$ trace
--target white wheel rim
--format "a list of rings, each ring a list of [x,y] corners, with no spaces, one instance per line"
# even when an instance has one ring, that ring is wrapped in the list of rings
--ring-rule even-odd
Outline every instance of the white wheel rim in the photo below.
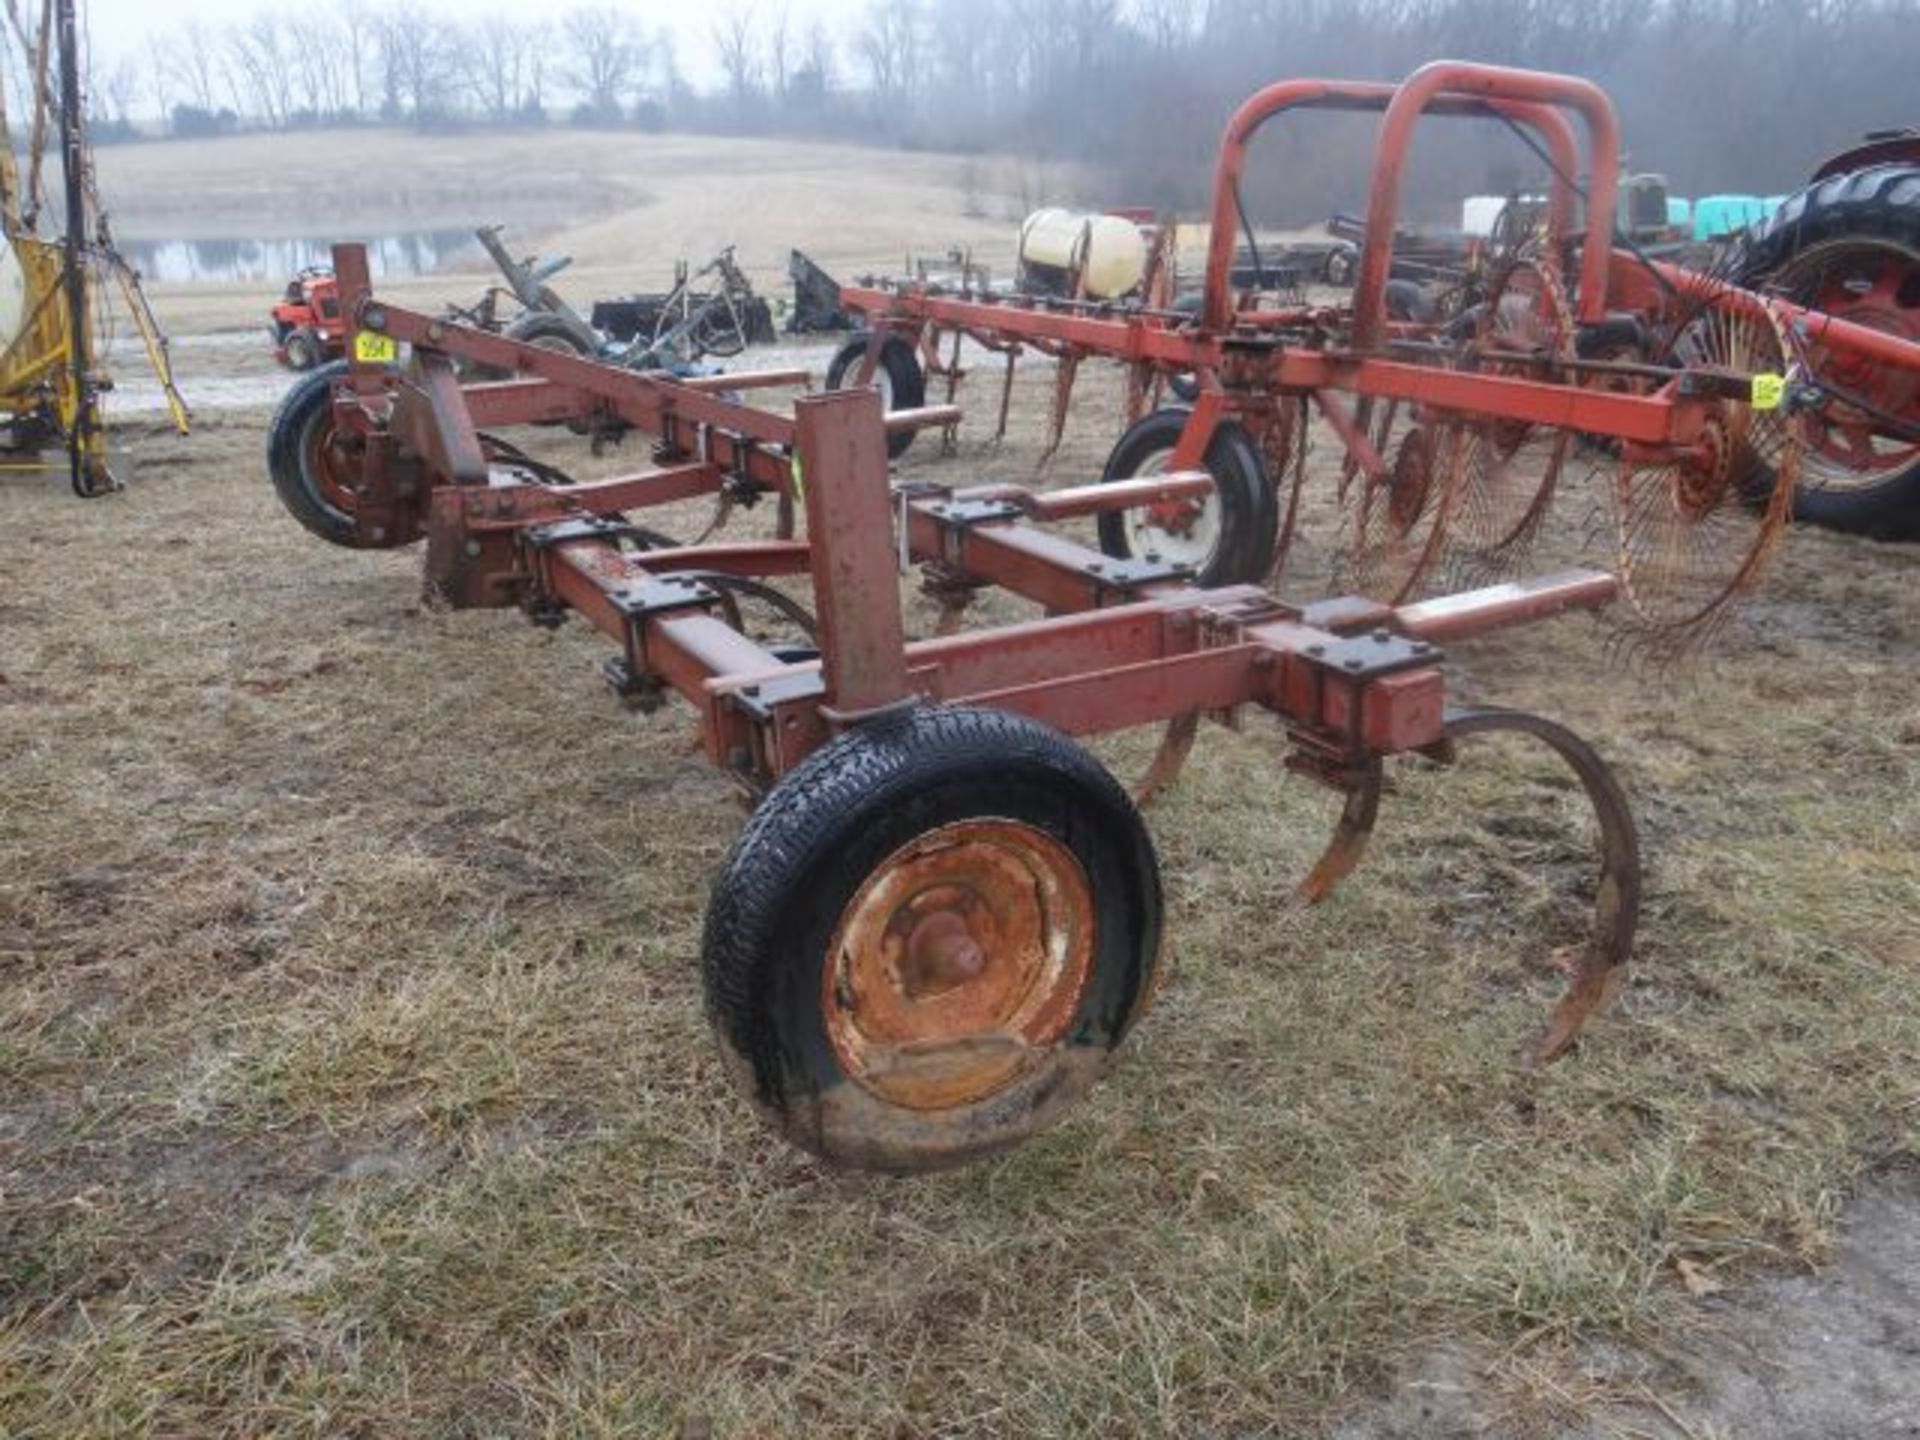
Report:
[[[1144,559],[1156,554],[1161,560],[1192,567],[1196,571],[1204,570],[1218,549],[1222,527],[1221,507],[1217,490],[1208,492],[1191,513],[1191,521],[1177,530],[1158,525],[1147,507],[1123,511],[1124,532],[1133,558]],[[1166,473],[1172,450],[1155,453],[1137,467],[1129,478],[1145,478]]]

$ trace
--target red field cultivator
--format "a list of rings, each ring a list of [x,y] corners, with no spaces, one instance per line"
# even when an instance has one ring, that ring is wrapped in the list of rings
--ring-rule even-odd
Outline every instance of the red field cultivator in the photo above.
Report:
[[[1202,720],[1264,709],[1279,719],[1291,768],[1345,796],[1335,833],[1298,893],[1317,901],[1358,864],[1380,807],[1385,761],[1410,752],[1449,764],[1461,741],[1492,731],[1531,736],[1570,766],[1595,812],[1600,842],[1591,937],[1527,1059],[1559,1056],[1617,985],[1631,948],[1640,890],[1635,832],[1621,789],[1592,749],[1557,723],[1519,712],[1451,708],[1436,646],[1499,627],[1613,602],[1622,580],[1587,570],[1417,602],[1351,596],[1293,608],[1256,585],[1285,526],[1268,485],[1238,491],[1219,454],[1260,472],[1312,402],[1350,437],[1356,478],[1393,506],[1412,442],[1380,461],[1397,407],[1424,436],[1426,486],[1467,484],[1449,449],[1476,443],[1515,455],[1539,433],[1593,435],[1633,466],[1704,484],[1762,446],[1790,487],[1791,438],[1766,393],[1779,376],[1730,363],[1585,367],[1475,335],[1480,362],[1464,367],[1422,335],[1360,310],[1333,334],[1329,315],[1237,311],[1217,286],[1198,325],[1007,308],[1008,331],[1199,378],[1199,399],[1155,470],[1052,491],[891,480],[887,452],[904,437],[960,418],[950,405],[884,413],[873,387],[803,397],[782,414],[741,397],[806,381],[797,371],[680,380],[614,368],[387,305],[371,292],[363,249],[341,246],[334,258],[350,328],[348,367],[302,380],[276,414],[268,444],[273,483],[301,523],[337,544],[387,548],[425,539],[428,591],[452,606],[518,606],[543,625],[577,613],[615,641],[608,682],[639,709],[676,693],[698,712],[707,756],[759,799],[710,902],[704,945],[707,1007],[732,1069],[765,1116],[792,1140],[839,1164],[904,1170],[954,1163],[1013,1144],[1054,1119],[1091,1085],[1152,996],[1161,948],[1161,889],[1153,847],[1132,798],[1072,737],[1157,724],[1165,734],[1139,792],[1152,792],[1177,773]],[[1495,104],[1545,133],[1565,160],[1571,139],[1542,97],[1578,96],[1613,169],[1605,102],[1575,81],[1448,67],[1442,85],[1277,87],[1241,116],[1222,164],[1228,202],[1248,120],[1310,94],[1388,111],[1388,133],[1402,138],[1419,108]],[[653,465],[639,473],[577,484],[492,433],[533,422],[652,437]],[[900,577],[917,566],[956,623],[973,592],[997,586],[1038,605],[1045,619],[907,640]],[[680,545],[635,518],[650,507],[699,496],[776,506],[776,538]],[[919,312],[974,326],[986,307],[916,292],[888,297],[869,361]],[[1739,334],[1776,333],[1767,303],[1715,289],[1713,313]],[[1142,534],[1192,535],[1171,509],[1214,516],[1207,551],[1142,544]],[[1093,551],[1045,527],[1091,515],[1125,553]],[[741,614],[765,606],[793,643],[754,639]],[[1490,75],[1518,97],[1466,100]],[[1379,296],[1384,269],[1369,255],[1361,293]],[[455,365],[515,378],[462,386]]]
[[[885,393],[924,394],[929,377],[945,380],[950,401],[964,372],[962,338],[1006,358],[1000,430],[1016,358],[1032,352],[1056,362],[1056,439],[1081,363],[1103,359],[1129,368],[1128,431],[1114,448],[1105,477],[1116,482],[1163,470],[1210,472],[1214,494],[1106,515],[1102,546],[1113,557],[1180,556],[1210,582],[1262,581],[1283,562],[1297,514],[1309,414],[1318,414],[1341,448],[1340,495],[1346,518],[1340,583],[1394,603],[1440,583],[1473,583],[1517,571],[1576,463],[1595,474],[1611,515],[1609,565],[1621,580],[1623,622],[1662,648],[1704,638],[1759,579],[1793,512],[1797,485],[1878,481],[1885,457],[1867,440],[1836,448],[1834,435],[1866,435],[1897,449],[1920,440],[1920,343],[1863,312],[1861,324],[1614,248],[1618,128],[1605,94],[1581,79],[1440,61],[1396,85],[1299,80],[1276,83],[1251,98],[1229,122],[1216,176],[1203,300],[1198,311],[1092,304],[878,281],[843,288],[843,305],[868,320],[858,364],[841,362],[847,384],[879,378]],[[1383,112],[1365,234],[1351,306],[1267,306],[1259,294],[1230,288],[1236,236],[1247,228],[1239,186],[1253,136],[1274,117],[1305,109]],[[1422,316],[1389,286],[1401,182],[1416,121],[1429,114],[1492,118],[1515,130],[1539,155],[1553,177],[1540,233],[1491,261],[1445,313]],[[1189,406],[1156,408],[1169,384],[1194,398]]]

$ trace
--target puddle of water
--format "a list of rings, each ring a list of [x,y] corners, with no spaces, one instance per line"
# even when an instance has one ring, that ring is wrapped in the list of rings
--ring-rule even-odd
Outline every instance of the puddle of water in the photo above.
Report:
[[[261,239],[224,238],[156,241],[120,240],[120,249],[145,279],[152,282],[237,281],[284,282],[303,267],[330,265],[333,237]],[[393,278],[429,273],[454,260],[478,256],[481,252],[471,230],[456,228],[396,232],[367,239],[372,275]]]

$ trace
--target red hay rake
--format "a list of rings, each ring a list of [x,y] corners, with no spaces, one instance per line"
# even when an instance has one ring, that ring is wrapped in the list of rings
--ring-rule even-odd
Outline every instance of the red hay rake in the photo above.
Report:
[[[334,263],[352,328],[346,373],[304,379],[282,405],[269,438],[269,470],[294,515],[335,543],[384,549],[425,539],[427,590],[450,606],[518,606],[541,625],[578,614],[616,643],[606,678],[637,709],[677,694],[698,712],[706,755],[759,799],[710,902],[704,945],[707,1008],[731,1068],[761,1112],[788,1138],[837,1164],[901,1170],[952,1164],[1014,1144],[1055,1119],[1090,1086],[1149,1002],[1161,954],[1161,892],[1154,849],[1132,798],[1073,738],[1154,724],[1165,729],[1142,794],[1173,779],[1205,719],[1270,711],[1288,742],[1288,766],[1345,797],[1332,840],[1297,892],[1318,901],[1358,865],[1380,808],[1386,760],[1410,753],[1451,764],[1461,741],[1492,731],[1531,736],[1572,768],[1596,815],[1600,849],[1591,934],[1527,1061],[1558,1057],[1619,985],[1638,918],[1638,844],[1623,792],[1596,753],[1560,724],[1521,712],[1450,707],[1437,645],[1633,594],[1640,573],[1573,572],[1418,602],[1349,596],[1294,608],[1259,586],[1287,524],[1270,486],[1228,490],[1279,450],[1311,402],[1347,437],[1356,486],[1400,503],[1378,437],[1401,407],[1455,490],[1456,533],[1495,550],[1536,520],[1499,472],[1515,428],[1599,435],[1631,467],[1698,466],[1718,434],[1750,439],[1758,423],[1750,374],[1722,365],[1567,370],[1567,320],[1547,269],[1514,271],[1512,308],[1471,335],[1472,366],[1430,355],[1429,340],[1367,308],[1384,279],[1384,256],[1368,255],[1356,313],[1308,346],[1290,338],[1321,312],[1235,312],[1221,283],[1198,323],[1027,310],[911,290],[868,296],[877,323],[869,367],[895,332],[978,327],[1012,342],[1060,344],[1199,379],[1199,396],[1156,471],[1053,491],[891,480],[889,445],[960,418],[950,405],[886,414],[871,387],[805,397],[780,414],[740,397],[806,381],[793,370],[687,380],[624,371],[386,305],[371,292],[363,247],[337,246]],[[1267,113],[1305,102],[1383,107],[1397,136],[1428,101],[1448,112],[1490,104],[1543,132],[1564,160],[1572,142],[1546,98],[1578,95],[1595,133],[1595,173],[1612,174],[1611,119],[1597,93],[1575,81],[1451,66],[1399,89],[1301,82],[1268,90],[1237,119],[1221,164],[1227,204],[1248,129]],[[574,484],[489,432],[535,422],[653,437],[653,465],[632,475]],[[700,496],[777,505],[776,538],[678,545],[634,518],[648,508]],[[1045,619],[959,631],[965,598],[992,585],[1038,604]],[[941,635],[908,640],[899,581],[916,566],[948,606]],[[806,643],[782,647],[754,639],[739,617],[747,604],[772,606]],[[1044,527],[1090,515],[1126,553],[1096,552]],[[1210,547],[1180,546],[1175,510],[1228,515]],[[1595,194],[1583,264],[1604,266],[1609,197]],[[1761,301],[1714,292],[1716,314],[1773,317]],[[515,378],[463,386],[456,362]],[[1375,202],[1389,203],[1397,167],[1381,175]],[[1604,267],[1583,280],[1583,295],[1603,294]]]
[[[1614,248],[1619,129],[1606,95],[1578,78],[1438,61],[1396,85],[1292,79],[1259,91],[1229,121],[1216,174],[1203,302],[1197,314],[1146,304],[1094,304],[882,280],[844,288],[842,302],[869,322],[861,382],[883,365],[916,365],[958,390],[962,336],[1006,358],[999,433],[1004,435],[1013,364],[1026,353],[1055,360],[1054,443],[1081,363],[1098,358],[1127,366],[1129,434],[1115,447],[1107,478],[1131,479],[1147,466],[1214,473],[1219,489],[1203,500],[1167,501],[1103,526],[1103,549],[1122,559],[1153,551],[1197,557],[1205,580],[1262,582],[1281,566],[1295,531],[1308,411],[1318,413],[1341,447],[1339,496],[1347,519],[1339,582],[1390,603],[1519,571],[1572,465],[1592,472],[1608,513],[1609,563],[1623,587],[1618,619],[1649,646],[1671,651],[1708,638],[1760,578],[1791,517],[1803,452],[1819,446],[1828,374],[1885,369],[1920,378],[1920,345]],[[1553,175],[1542,234],[1488,266],[1475,304],[1444,320],[1393,318],[1388,283],[1403,171],[1416,123],[1427,114],[1498,119],[1530,141]],[[1235,242],[1245,222],[1239,187],[1251,141],[1268,120],[1303,109],[1383,112],[1363,246],[1351,305],[1269,307],[1229,286]],[[1191,407],[1152,411],[1170,381],[1191,389]],[[1920,436],[1920,407],[1885,419],[1896,435]],[[1278,489],[1286,497],[1244,500],[1229,492]],[[1271,543],[1237,543],[1249,525]],[[1264,473],[1248,477],[1249,455],[1264,459]]]

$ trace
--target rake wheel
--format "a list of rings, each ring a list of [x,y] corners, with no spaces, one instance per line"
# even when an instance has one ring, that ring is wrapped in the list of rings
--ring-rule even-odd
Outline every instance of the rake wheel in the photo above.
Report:
[[[1718,400],[1698,443],[1686,453],[1651,459],[1624,453],[1615,464],[1611,490],[1619,579],[1634,625],[1672,639],[1702,638],[1719,628],[1740,596],[1757,585],[1789,522],[1801,466],[1802,432],[1785,409],[1760,410],[1743,400]],[[1705,369],[1744,375],[1785,372],[1787,349],[1783,330],[1773,308],[1761,304],[1749,310],[1708,306],[1678,325],[1651,358],[1676,370]]]
[[[1460,428],[1459,489],[1448,527],[1453,581],[1464,586],[1485,582],[1514,567],[1524,556],[1550,506],[1574,436],[1564,429],[1518,421],[1485,418],[1463,422]],[[1519,379],[1551,378],[1576,356],[1572,311],[1554,265],[1525,257],[1510,262],[1494,280],[1467,348],[1464,367],[1479,373]]]
[[[1454,421],[1416,423],[1402,435],[1392,463],[1383,476],[1360,473],[1353,480],[1351,537],[1347,557],[1347,580],[1367,596],[1387,604],[1400,604],[1417,594],[1441,554],[1460,488],[1461,463],[1468,450],[1465,427]]]

